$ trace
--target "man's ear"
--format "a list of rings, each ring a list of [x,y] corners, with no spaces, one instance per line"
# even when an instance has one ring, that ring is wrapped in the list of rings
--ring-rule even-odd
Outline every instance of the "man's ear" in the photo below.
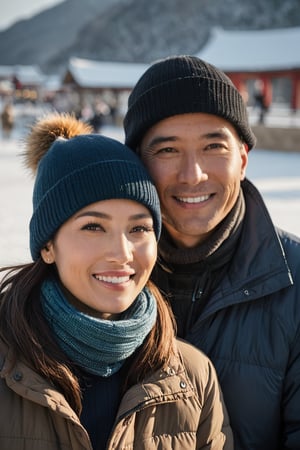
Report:
[[[244,179],[246,175],[246,170],[248,163],[248,146],[246,143],[242,143],[241,146],[241,151],[240,149],[242,163],[241,166],[241,180],[245,180]]]
[[[41,256],[43,260],[46,264],[50,264],[54,263],[55,259],[54,257],[53,246],[51,241],[49,241],[41,250]]]

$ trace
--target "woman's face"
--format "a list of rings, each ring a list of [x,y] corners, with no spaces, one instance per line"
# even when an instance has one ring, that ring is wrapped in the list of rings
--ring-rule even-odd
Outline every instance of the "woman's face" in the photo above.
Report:
[[[61,282],[69,293],[68,300],[78,309],[93,316],[110,319],[129,308],[148,280],[156,260],[157,252],[157,245],[153,225],[153,220],[150,211],[143,205],[134,201],[121,199],[114,199],[94,203],[80,210],[61,226],[55,236],[41,252],[44,261],[48,263],[55,263]]]

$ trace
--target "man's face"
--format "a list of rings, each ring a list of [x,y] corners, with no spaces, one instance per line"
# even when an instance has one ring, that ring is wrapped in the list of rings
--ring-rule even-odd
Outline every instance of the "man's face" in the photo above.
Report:
[[[213,230],[226,216],[235,204],[239,193],[241,180],[244,179],[248,159],[246,145],[242,144],[234,127],[224,119],[210,114],[198,113],[192,113],[173,116],[159,122],[147,131],[142,141],[139,149],[142,160],[148,169],[156,185],[160,197],[163,221],[166,228],[179,247],[193,247],[206,240]]]

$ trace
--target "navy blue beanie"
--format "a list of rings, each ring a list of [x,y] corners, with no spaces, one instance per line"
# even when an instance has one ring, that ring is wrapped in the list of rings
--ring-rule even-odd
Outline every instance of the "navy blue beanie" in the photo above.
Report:
[[[148,173],[137,156],[123,144],[113,139],[95,134],[74,136],[72,139],[58,138],[41,158],[37,167],[33,196],[33,212],[30,224],[30,249],[33,260],[38,260],[41,250],[54,235],[60,226],[79,210],[87,205],[98,201],[112,199],[128,199],[137,201],[149,209],[153,217],[155,236],[159,239],[161,228],[161,222],[159,201],[156,189]]]
[[[131,93],[128,100],[128,109],[124,119],[125,143],[132,149],[136,150],[145,133],[154,125],[165,118],[179,114],[202,112],[216,115],[225,119],[233,125],[241,138],[248,146],[249,151],[255,145],[256,139],[249,125],[246,106],[242,97],[237,89],[223,71],[195,56],[182,55],[173,56],[157,61],[148,68],[138,81]]]

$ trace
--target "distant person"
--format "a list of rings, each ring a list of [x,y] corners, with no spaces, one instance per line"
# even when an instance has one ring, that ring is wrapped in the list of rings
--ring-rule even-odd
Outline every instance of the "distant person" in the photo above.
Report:
[[[256,80],[254,87],[254,95],[255,105],[258,109],[259,110],[259,114],[258,123],[262,125],[265,123],[265,117],[269,107],[267,96],[265,91],[264,84],[262,80]]]
[[[167,58],[152,64],[141,77],[131,93],[124,122],[126,144],[136,151],[150,172],[160,196],[163,224],[157,263],[151,277],[169,300],[177,322],[178,334],[206,353],[212,360],[217,370],[234,435],[235,450],[265,450],[300,449],[300,239],[274,226],[263,200],[257,189],[246,177],[249,152],[255,144],[255,137],[249,125],[246,107],[241,95],[227,76],[216,67],[194,56],[184,55]]]
[[[33,263],[2,269],[6,274],[0,289],[0,450],[107,450],[192,449],[233,450],[232,436],[214,368],[206,356],[185,342],[175,340],[173,318],[166,303],[149,279],[156,260],[161,224],[159,201],[154,185],[139,158],[130,150],[118,141],[94,134],[86,125],[69,116],[50,115],[35,124],[27,141],[26,164],[36,172],[33,196],[33,212],[30,223],[30,247]]]
[[[103,125],[103,116],[102,112],[98,111],[95,111],[91,118],[90,118],[88,122],[92,127],[94,132],[96,133],[100,133]]]
[[[14,116],[13,107],[11,103],[5,103],[1,115],[2,131],[3,137],[8,140],[11,136],[12,131],[14,126]]]
[[[110,109],[109,107],[104,101],[98,100],[94,108],[94,112],[92,116],[89,120],[89,124],[93,127],[93,131],[96,133],[101,133],[105,120],[110,113]]]

